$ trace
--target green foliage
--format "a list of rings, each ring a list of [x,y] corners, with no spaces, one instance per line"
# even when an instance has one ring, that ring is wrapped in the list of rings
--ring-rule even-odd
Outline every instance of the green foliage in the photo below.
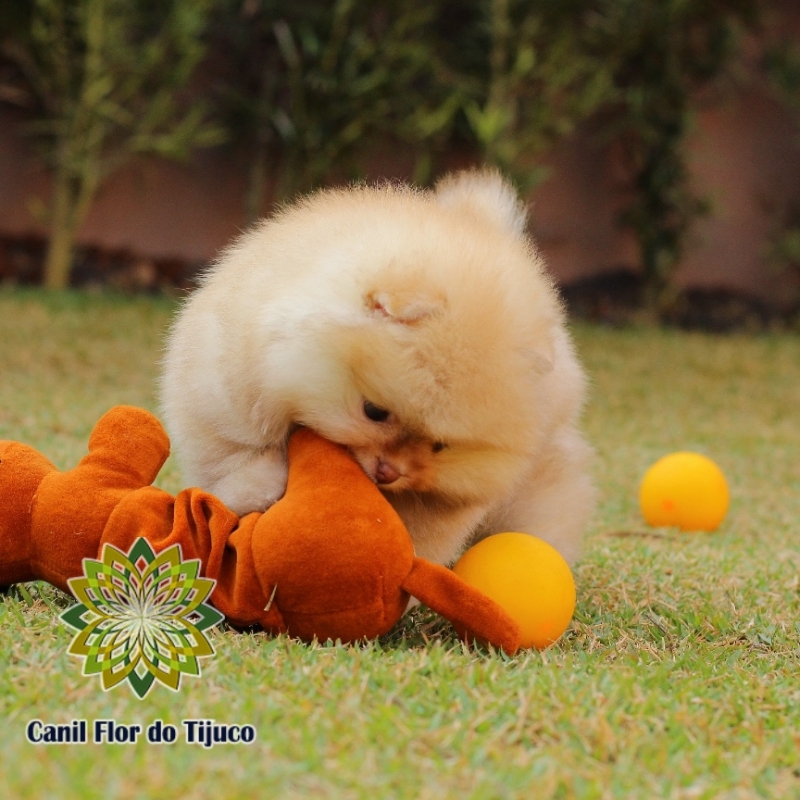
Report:
[[[353,159],[368,143],[402,127],[404,119],[415,111],[420,94],[412,89],[430,69],[430,55],[435,49],[428,30],[437,4],[418,0],[394,0],[379,6],[359,0],[315,1],[289,4],[274,0],[254,0],[241,4],[235,0],[220,7],[214,38],[217,51],[224,51],[226,65],[218,92],[221,109],[236,142],[243,143],[252,160],[248,214],[251,218],[261,213],[267,180],[277,184],[273,194],[282,199],[323,183],[334,175],[355,167]]]
[[[220,94],[232,132],[254,152],[249,206],[251,217],[262,207],[266,174],[279,183],[275,194],[280,198],[323,183],[346,166],[357,175],[357,160],[375,142],[404,144],[416,155],[415,181],[425,183],[433,177],[446,149],[462,145],[516,177],[523,188],[531,188],[543,175],[537,163],[545,149],[608,98],[612,81],[601,56],[588,52],[582,37],[589,28],[585,3],[573,2],[556,6],[512,0],[472,0],[455,4],[446,0],[395,0],[377,6],[364,0],[287,4],[272,0],[252,0],[241,5],[236,1],[220,9],[217,48],[223,47],[230,67]]]
[[[260,216],[269,201],[277,202],[322,184],[361,177],[372,153],[397,151],[413,164],[413,180],[427,184],[455,161],[480,160],[500,167],[526,192],[543,178],[543,155],[589,116],[593,129],[620,143],[632,177],[631,200],[622,220],[638,238],[649,309],[660,317],[675,300],[673,276],[688,245],[693,224],[710,206],[691,184],[685,148],[698,95],[718,88],[739,53],[743,32],[754,29],[770,0],[561,0],[390,0],[378,4],[362,0],[197,0],[30,0],[30,34],[23,36],[25,13],[15,15],[6,50],[23,67],[40,105],[37,133],[44,143],[56,179],[51,215],[51,252],[66,252],[101,180],[132,153],[149,152],[176,158],[220,139],[220,130],[207,124],[203,103],[183,104],[185,87],[209,45],[205,81],[216,118],[249,166],[248,218]],[[784,58],[776,77],[796,96],[800,61]]]
[[[540,0],[416,0],[375,5],[364,0],[340,0],[332,5],[313,0],[288,7],[276,0],[247,0],[239,17],[223,13],[239,27],[228,51],[239,65],[229,81],[228,97],[236,96],[238,116],[235,129],[258,143],[251,213],[263,207],[264,175],[279,176],[278,199],[337,177],[359,173],[358,158],[372,141],[399,142],[417,153],[415,180],[427,183],[440,170],[446,150],[470,153],[510,174],[524,191],[532,188],[543,177],[542,156],[583,119],[598,111],[604,134],[620,140],[632,177],[632,199],[621,222],[634,230],[639,244],[649,306],[656,316],[668,311],[675,296],[672,277],[684,253],[693,222],[710,208],[691,186],[685,146],[698,93],[715,84],[737,54],[741,31],[756,24],[763,0],[721,0],[712,4],[670,0],[570,0],[556,4]],[[246,85],[239,76],[250,68],[255,79]]]
[[[796,127],[797,146],[800,147],[800,45],[790,39],[781,39],[768,49],[765,58],[765,66],[769,80],[773,86],[779,99],[790,111],[794,119]],[[800,277],[800,202],[795,198],[778,206],[774,206],[770,209],[773,214],[773,228],[766,254],[769,263],[778,270],[792,270]]]
[[[523,190],[530,190],[545,175],[540,163],[542,155],[552,144],[571,132],[578,123],[613,97],[612,77],[608,61],[591,46],[595,33],[591,3],[574,1],[555,4],[522,0],[474,0],[462,5],[470,22],[450,51],[457,90],[463,99],[461,104],[469,136],[485,162],[494,165],[515,178]]]
[[[614,81],[621,105],[614,117],[614,130],[619,135],[634,176],[635,195],[622,220],[633,229],[639,244],[648,306],[657,315],[667,311],[676,297],[671,279],[686,248],[687,236],[695,219],[710,210],[706,200],[696,196],[690,184],[685,140],[691,128],[693,102],[701,89],[705,89],[723,73],[735,53],[742,28],[757,23],[760,0],[722,0],[710,4],[683,0],[608,0],[603,5],[603,50],[614,65]]]
[[[194,146],[216,142],[219,134],[203,122],[205,112],[199,104],[184,109],[178,97],[204,53],[201,37],[212,0],[174,0],[159,4],[143,0],[34,0],[29,35],[10,40],[4,50],[21,67],[38,104],[37,117],[30,130],[38,136],[53,177],[53,196],[49,212],[50,238],[44,281],[51,288],[61,288],[67,283],[75,234],[101,182],[133,153],[154,153],[171,157],[185,157]]]
[[[797,41],[790,38],[782,38],[775,42],[767,50],[764,60],[767,76],[777,91],[779,97],[788,107],[800,112],[800,45]]]

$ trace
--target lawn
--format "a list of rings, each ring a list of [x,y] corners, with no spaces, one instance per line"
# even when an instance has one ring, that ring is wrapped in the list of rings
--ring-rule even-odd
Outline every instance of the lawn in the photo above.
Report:
[[[585,428],[597,451],[596,474],[602,500],[575,573],[579,600],[575,620],[563,639],[547,651],[506,656],[463,647],[447,625],[425,610],[381,641],[358,647],[312,646],[256,633],[212,632],[217,656],[204,662],[202,678],[185,680],[177,694],[157,686],[142,702],[125,686],[105,694],[66,651],[71,635],[55,616],[67,597],[37,583],[13,589],[0,602],[0,765],[5,797],[146,798],[154,797],[402,798],[800,798],[800,337],[786,334],[719,337],[643,328],[617,330],[578,325],[575,339],[593,381]],[[111,405],[128,402],[154,410],[159,351],[173,305],[164,300],[4,291],[0,291],[0,438],[21,439],[41,449],[62,468],[79,459],[94,421]],[[640,475],[656,457],[676,449],[695,449],[714,457],[730,479],[732,508],[721,528],[711,535],[647,529],[639,517],[636,494]],[[25,740],[25,725],[34,717],[50,723],[104,719],[147,725],[158,718],[176,725],[189,718],[255,726],[256,743],[206,748],[181,741],[171,745],[32,745]],[[169,461],[159,483],[172,492],[180,487],[177,470]]]

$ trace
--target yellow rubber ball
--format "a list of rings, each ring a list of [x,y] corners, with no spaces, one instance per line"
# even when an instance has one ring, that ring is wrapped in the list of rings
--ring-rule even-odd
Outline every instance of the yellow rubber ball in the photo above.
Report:
[[[676,452],[663,457],[653,464],[646,472],[641,483],[639,496],[642,513],[648,524],[655,527],[675,527],[689,531],[712,531],[718,527],[728,511],[730,500],[728,484],[723,473],[714,461],[703,455],[691,452]]]
[[[543,649],[554,643],[566,630],[572,618],[576,602],[575,584],[569,566],[556,549],[542,540],[524,533],[507,532],[493,535],[481,541],[466,551],[454,567],[456,574],[499,604],[520,626],[522,633],[521,647]]]

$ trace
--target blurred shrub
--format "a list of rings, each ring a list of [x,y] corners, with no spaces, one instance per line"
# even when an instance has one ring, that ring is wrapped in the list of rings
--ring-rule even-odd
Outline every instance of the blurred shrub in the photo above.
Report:
[[[429,122],[447,102],[444,91],[430,90],[429,75],[436,61],[436,38],[431,28],[437,9],[436,0],[392,0],[378,5],[359,0],[316,1],[287,3],[277,0],[225,0],[217,7],[212,46],[218,62],[216,92],[218,108],[230,132],[231,140],[248,153],[251,166],[247,208],[250,219],[261,213],[266,185],[273,184],[273,196],[280,200],[329,181],[333,175],[356,177],[355,156],[377,137],[388,135],[404,139],[414,126],[411,116],[425,117],[429,127],[410,136],[418,145],[432,144],[443,124]]]
[[[48,207],[41,209],[49,227],[49,241],[44,270],[44,283],[50,288],[63,288],[68,282],[75,236],[102,181],[134,153],[154,153],[170,157],[186,157],[195,146],[217,142],[220,135],[204,123],[204,110],[199,104],[183,105],[178,98],[204,53],[203,36],[210,0],[35,0],[28,4],[29,27],[16,26],[16,36],[3,38],[3,52],[19,66],[34,102],[33,121],[28,130],[37,136],[53,176],[53,193]]]
[[[795,123],[796,146],[800,147],[800,43],[793,39],[779,38],[768,48],[765,61],[768,75],[779,99],[791,110]],[[770,210],[773,216],[773,227],[767,249],[766,257],[771,266],[780,271],[790,270],[800,279],[800,203],[796,197],[782,203],[772,202]],[[787,298],[796,301],[798,297]]]
[[[147,151],[178,155],[219,138],[196,103],[186,110],[178,98],[208,44],[201,83],[218,123],[249,165],[248,216],[254,219],[266,205],[336,179],[358,178],[369,148],[398,146],[415,155],[414,180],[429,184],[442,169],[446,154],[455,150],[502,168],[526,192],[542,179],[542,155],[590,115],[601,135],[621,143],[632,175],[631,200],[621,222],[632,229],[639,244],[648,304],[657,316],[667,312],[675,297],[672,276],[685,250],[692,223],[709,208],[704,198],[692,193],[685,146],[698,93],[716,85],[737,61],[744,33],[758,26],[760,13],[774,0],[475,0],[213,0],[18,0],[35,18],[26,35],[18,21],[5,48],[23,66],[41,106],[38,131],[45,139],[57,189],[51,218],[59,218],[59,191],[71,195],[70,225],[77,225],[102,176],[130,152]]]
[[[278,197],[316,186],[345,164],[355,171],[357,155],[366,143],[382,136],[410,146],[417,154],[416,181],[427,182],[437,173],[440,155],[454,145],[505,171],[527,192],[543,177],[542,155],[586,117],[599,111],[604,135],[621,141],[632,177],[632,199],[621,221],[632,229],[639,244],[647,304],[656,316],[667,313],[676,296],[671,278],[685,250],[692,223],[709,209],[706,200],[691,191],[685,146],[697,94],[720,78],[736,57],[743,32],[755,26],[765,0],[561,0],[395,0],[377,5],[366,0],[307,1],[291,5],[275,0],[233,0],[222,12],[227,28],[226,52],[237,66],[226,81],[223,105],[234,112],[236,136],[252,142],[251,216],[262,207],[265,174],[278,181]]]
[[[392,0],[379,4],[358,0],[286,4],[277,0],[232,0],[219,7],[215,51],[225,53],[217,96],[233,137],[253,153],[249,207],[251,217],[261,207],[267,176],[276,183],[279,198],[316,186],[344,168],[356,169],[355,158],[375,139],[406,144],[416,155],[415,180],[424,184],[434,177],[442,154],[455,144],[468,149],[515,177],[524,190],[532,187],[543,175],[538,160],[544,150],[610,97],[611,74],[601,54],[585,47],[587,3],[573,0],[559,4],[513,0]]]
[[[695,219],[709,211],[707,200],[694,194],[690,185],[685,141],[691,128],[693,102],[701,90],[706,89],[723,74],[737,54],[743,33],[757,25],[763,0],[716,0],[707,3],[690,0],[608,0],[603,5],[605,34],[602,47],[613,67],[618,106],[612,116],[612,129],[622,142],[633,177],[633,198],[623,217],[623,223],[633,230],[639,245],[645,288],[645,303],[657,317],[668,313],[676,298],[676,289],[671,279],[686,248],[687,236]]]
[[[513,176],[524,191],[530,190],[544,176],[540,158],[554,143],[572,131],[578,123],[613,98],[613,66],[598,46],[598,16],[595,3],[577,0],[554,3],[519,0],[474,0],[458,4],[464,15],[447,52],[454,89],[461,93],[461,107],[466,123],[466,137],[480,153],[484,161]]]

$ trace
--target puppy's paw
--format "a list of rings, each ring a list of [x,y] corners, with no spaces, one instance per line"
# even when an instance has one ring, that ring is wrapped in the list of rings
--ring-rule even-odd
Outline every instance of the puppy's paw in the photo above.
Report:
[[[209,491],[220,499],[233,511],[240,516],[255,511],[264,511],[282,497],[286,488],[288,471],[284,455],[276,451],[269,451],[253,455],[230,471],[209,487]]]

